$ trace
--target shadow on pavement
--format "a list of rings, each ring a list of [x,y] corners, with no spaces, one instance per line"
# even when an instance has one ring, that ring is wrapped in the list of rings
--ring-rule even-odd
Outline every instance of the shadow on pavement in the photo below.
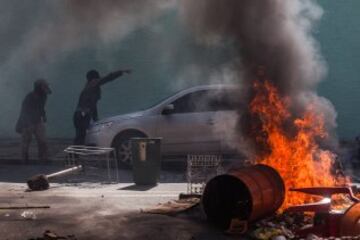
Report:
[[[132,185],[120,188],[117,190],[124,190],[139,191],[147,191],[157,186],[155,185],[138,185],[134,184]]]

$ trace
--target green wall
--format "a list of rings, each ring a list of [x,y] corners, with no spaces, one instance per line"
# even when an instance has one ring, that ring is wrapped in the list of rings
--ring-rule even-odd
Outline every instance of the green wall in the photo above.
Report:
[[[0,71],[1,91],[0,98],[3,103],[0,109],[2,116],[0,120],[0,137],[14,136],[13,130],[22,99],[27,92],[31,90],[33,80],[39,76],[43,76],[49,79],[54,93],[49,97],[48,106],[48,132],[51,137],[73,137],[72,115],[80,92],[85,83],[85,74],[88,69],[97,68],[102,74],[122,67],[134,69],[134,73],[130,76],[126,76],[103,87],[103,95],[99,104],[100,116],[104,117],[138,110],[151,105],[160,99],[182,88],[206,82],[208,72],[196,73],[191,72],[191,65],[206,60],[208,66],[215,68],[226,61],[226,56],[230,54],[220,49],[211,51],[196,44],[184,27],[178,20],[176,10],[171,10],[163,15],[147,27],[143,27],[132,32],[123,40],[110,44],[101,43],[93,45],[85,45],[74,51],[62,53],[62,57],[53,56],[54,60],[42,66],[36,66],[37,70],[33,71],[31,65],[19,69],[15,64],[5,78]],[[341,138],[351,138],[360,133],[360,78],[360,13],[360,0],[320,0],[320,4],[324,9],[324,17],[315,30],[315,36],[320,43],[322,52],[329,67],[328,78],[319,85],[319,93],[332,101],[338,113],[338,133]],[[27,13],[38,14],[41,9],[41,1],[35,1],[33,5],[26,1],[20,7],[14,6],[11,18],[16,18],[15,25],[10,28],[0,24],[0,42],[3,48],[0,52],[0,63],[4,62],[11,50],[15,48],[24,36],[24,32],[30,25],[36,23]],[[47,15],[43,13],[42,19],[51,18],[51,13]],[[4,14],[0,15],[0,20],[4,23]]]
[[[337,123],[338,121],[338,133],[341,138],[352,138],[360,133],[360,16],[359,12],[360,8],[360,1],[356,0],[321,0],[319,2],[324,9],[324,15],[316,33],[316,37],[320,42],[323,54],[328,64],[328,77],[319,87],[320,94],[328,98],[334,105],[338,114]]]

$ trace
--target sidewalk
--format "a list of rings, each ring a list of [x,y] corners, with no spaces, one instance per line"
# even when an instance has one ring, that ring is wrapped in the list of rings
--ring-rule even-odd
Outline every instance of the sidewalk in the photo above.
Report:
[[[48,139],[49,157],[49,161],[45,162],[42,162],[37,159],[37,144],[35,139],[32,140],[30,148],[30,164],[53,164],[57,165],[59,164],[63,164],[66,155],[63,151],[66,147],[72,144],[72,139],[51,138]],[[21,156],[21,138],[0,138],[0,164],[22,164],[24,163]]]
[[[50,183],[50,189],[45,191],[29,192],[25,183],[27,177],[38,173],[55,171],[60,166],[25,165],[21,167],[14,165],[2,165],[0,169],[0,205],[4,207],[25,206],[49,206],[49,209],[34,209],[4,210],[0,211],[0,239],[13,240],[19,240],[40,237],[46,229],[64,236],[73,234],[79,239],[95,240],[140,239],[181,240],[197,239],[201,240],[220,239],[229,239],[220,231],[215,230],[203,219],[194,219],[189,215],[180,215],[176,217],[154,214],[142,213],[142,209],[152,208],[158,205],[178,198],[180,193],[186,192],[187,185],[184,181],[184,174],[162,171],[159,184],[155,186],[136,186],[132,181],[132,175],[130,170],[120,170],[121,183],[113,184],[106,184],[99,182],[89,182],[87,178],[82,181],[76,181],[77,176]],[[24,217],[25,212],[32,215],[31,219]]]
[[[194,220],[189,217],[171,217],[162,215],[142,213],[141,209],[156,207],[160,203],[164,203],[178,198],[179,194],[186,191],[186,183],[162,183],[150,188],[141,188],[131,183],[109,184],[90,183],[70,184],[51,184],[51,188],[47,191],[31,192],[26,191],[26,185],[22,183],[8,183],[0,182],[0,203],[1,207],[28,206],[49,206],[49,209],[37,209],[1,210],[0,215],[0,239],[13,240],[21,240],[39,237],[47,230],[63,235],[74,235],[79,239],[93,240],[142,239],[179,240],[199,239],[203,240],[216,239],[228,239],[222,233],[212,229],[204,220]],[[31,218],[24,217],[25,211]]]

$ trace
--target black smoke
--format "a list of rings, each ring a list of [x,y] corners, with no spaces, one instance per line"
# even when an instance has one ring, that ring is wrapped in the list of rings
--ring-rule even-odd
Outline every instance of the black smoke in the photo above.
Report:
[[[320,53],[320,47],[312,35],[317,22],[321,18],[322,10],[315,1],[307,0],[294,0],[290,1],[276,0],[184,0],[182,4],[182,13],[186,23],[191,29],[199,41],[208,46],[215,46],[224,45],[231,46],[236,54],[236,58],[229,59],[229,63],[238,65],[235,70],[238,84],[243,88],[239,95],[248,107],[254,95],[252,87],[257,76],[257,70],[260,66],[265,69],[266,77],[279,92],[281,96],[290,98],[291,102],[290,110],[292,119],[301,116],[310,103],[314,106],[318,114],[323,114],[326,121],[326,127],[331,136],[336,125],[335,120],[336,114],[330,102],[316,94],[316,87],[326,74],[326,64]],[[249,108],[243,108],[238,110],[241,116],[238,120],[237,128],[231,131],[243,132],[238,137],[238,141],[244,141],[249,144],[245,147],[257,150],[259,142],[255,139],[260,136],[248,129],[257,127],[262,122],[249,112]],[[284,123],[290,135],[292,127]],[[320,140],[324,143],[331,142],[330,138]],[[264,146],[260,146],[260,150],[264,150]]]

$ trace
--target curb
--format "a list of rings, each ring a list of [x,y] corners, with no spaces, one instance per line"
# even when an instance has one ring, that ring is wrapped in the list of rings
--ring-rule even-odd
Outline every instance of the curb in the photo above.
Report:
[[[47,161],[39,160],[35,159],[31,159],[27,162],[25,162],[21,159],[0,159],[0,165],[52,165],[59,166],[64,165],[64,161],[62,160],[51,160],[51,159]]]

